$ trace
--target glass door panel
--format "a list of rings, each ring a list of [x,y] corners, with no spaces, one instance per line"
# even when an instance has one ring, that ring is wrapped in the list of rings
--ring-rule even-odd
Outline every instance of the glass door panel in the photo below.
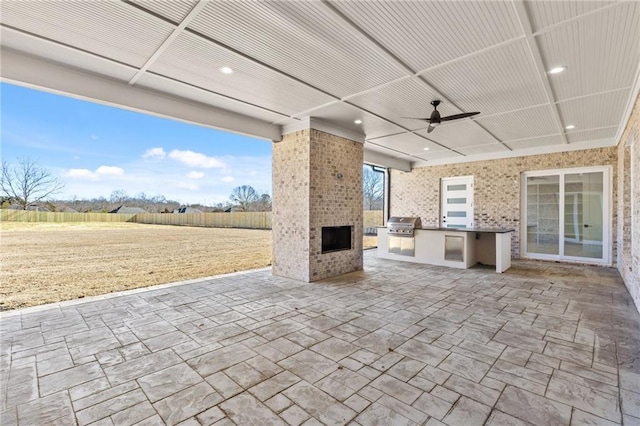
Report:
[[[559,255],[560,251],[559,239],[560,221],[559,215],[560,209],[559,203],[560,197],[560,176],[533,176],[527,177],[527,210],[527,253]]]
[[[523,208],[526,213],[523,226],[523,254],[529,257],[543,259],[574,260],[595,261],[603,264],[609,261],[609,224],[610,170],[604,166],[591,168],[559,170],[551,172],[528,172],[523,175]]]
[[[578,173],[565,175],[565,213],[564,252],[565,256],[586,258],[603,259],[603,239],[604,235],[603,218],[603,201],[604,181],[603,172],[593,172],[591,173]]]

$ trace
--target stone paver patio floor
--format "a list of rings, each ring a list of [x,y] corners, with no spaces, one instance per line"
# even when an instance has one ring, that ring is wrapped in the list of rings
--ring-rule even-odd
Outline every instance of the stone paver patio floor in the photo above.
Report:
[[[489,269],[458,270],[376,259],[374,250],[365,253],[365,271],[310,284],[272,276],[270,271],[259,271],[136,292],[131,294],[29,312],[7,313],[0,319],[1,425],[175,425],[383,424],[396,425],[499,425],[640,424],[640,318],[614,269],[518,261],[506,274],[496,274]]]

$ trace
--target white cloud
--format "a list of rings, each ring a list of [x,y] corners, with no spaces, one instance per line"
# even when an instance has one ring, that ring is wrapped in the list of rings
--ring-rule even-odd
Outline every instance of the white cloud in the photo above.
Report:
[[[193,171],[187,174],[187,176],[188,178],[193,179],[201,179],[204,177],[204,173],[203,172],[199,172]]]
[[[124,169],[116,166],[103,166],[98,167],[94,172],[88,169],[69,169],[64,175],[67,177],[79,179],[94,180],[92,181],[98,180],[102,176],[124,176]]]
[[[122,168],[115,166],[101,166],[96,169],[96,174],[101,175],[103,175],[120,176],[124,174],[124,170]]]
[[[148,149],[143,153],[142,158],[157,158],[161,159],[165,158],[166,154],[166,153],[162,147],[158,147],[154,148]]]
[[[85,179],[89,179],[93,180],[97,179],[97,174],[87,169],[71,169],[66,172],[66,177]]]
[[[226,182],[229,183],[234,181],[234,178],[231,176],[225,176],[221,179],[222,182]]]
[[[73,156],[74,161],[75,160],[79,160],[80,158],[80,157],[76,155],[77,156]]]
[[[225,167],[225,163],[214,157],[207,156],[201,153],[194,152],[190,150],[172,150],[169,154],[169,158],[173,159],[177,161],[192,167],[209,168],[221,168]]]

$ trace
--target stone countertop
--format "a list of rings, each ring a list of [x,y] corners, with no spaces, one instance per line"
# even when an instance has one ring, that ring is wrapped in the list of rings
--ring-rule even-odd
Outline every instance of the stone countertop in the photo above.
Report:
[[[437,231],[458,232],[465,232],[488,233],[503,233],[514,232],[514,229],[490,228],[455,228],[433,227],[424,227],[420,228],[417,228],[416,231],[421,230]],[[386,229],[386,226],[379,226],[376,228],[382,228]]]

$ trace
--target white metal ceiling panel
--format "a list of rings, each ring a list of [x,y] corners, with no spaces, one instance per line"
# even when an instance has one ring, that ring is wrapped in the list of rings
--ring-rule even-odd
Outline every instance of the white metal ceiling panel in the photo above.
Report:
[[[419,160],[420,160],[420,158],[416,156],[412,155],[400,155],[396,158],[407,161],[413,164],[415,162]]]
[[[337,125],[346,129],[365,134],[366,138],[373,138],[403,132],[404,130],[398,126],[363,111],[357,108],[342,102],[337,102],[321,108],[304,115],[323,120]],[[355,120],[361,120],[362,124],[356,124]]]
[[[487,2],[467,1],[393,1],[385,2],[355,1],[333,1],[332,4],[339,9],[358,25],[415,71],[419,71],[466,55],[518,36],[522,35],[516,14],[510,2],[498,1]]]
[[[562,100],[631,86],[637,73],[640,54],[640,2],[633,1],[588,16],[583,19],[552,30],[536,37],[547,67],[567,66],[567,70],[558,74],[550,75],[549,78],[557,100]]]
[[[347,101],[372,112],[385,117],[411,130],[424,128],[428,125],[425,121],[406,119],[401,117],[429,117],[434,109],[429,103],[435,99],[439,99],[440,95],[415,78],[403,80],[368,93],[351,98]],[[458,114],[459,110],[446,103],[442,103],[438,108],[442,115]]]
[[[523,139],[518,140],[506,141],[505,144],[515,151],[525,149],[535,148],[547,146],[557,145],[561,145],[564,143],[561,135],[557,134],[555,135],[550,135],[539,137]]]
[[[413,155],[421,160],[430,161],[448,159],[452,159],[452,160],[464,158],[464,156],[456,152],[447,150],[441,151],[427,151]]]
[[[397,158],[401,156],[405,156],[406,154],[396,150],[390,149],[386,147],[381,145],[377,145],[374,143],[365,140],[365,146],[364,144],[365,149],[383,154],[389,156]]]
[[[460,152],[465,155],[473,155],[504,152],[509,152],[509,150],[503,145],[499,143],[494,143],[492,144],[477,146],[472,146],[464,147],[457,149]]]
[[[496,139],[479,126],[468,119],[464,119],[442,125],[437,127],[430,133],[425,130],[416,132],[447,147],[455,149],[462,147],[466,147],[476,145],[485,145],[497,142]]]
[[[488,117],[485,118],[481,117],[476,120],[495,136],[501,140],[512,140],[558,133],[559,130],[556,124],[551,106],[541,106]]]
[[[365,143],[364,150],[371,151],[383,154],[387,156],[392,157],[403,160],[413,163],[418,159],[416,155],[410,155],[403,152],[380,145],[376,145],[376,144],[372,142],[366,141]]]
[[[341,97],[367,89],[405,75],[404,71],[387,55],[372,45],[369,40],[320,1],[218,1],[210,2],[188,27],[258,60],[336,96]]]
[[[426,151],[432,152],[437,151],[446,150],[446,149],[432,142],[412,133],[401,133],[403,134],[394,135],[376,139],[370,142],[375,143],[375,144],[399,151],[409,155],[418,154],[422,154]]]
[[[146,62],[173,30],[173,26],[134,7],[123,2],[107,1],[2,1],[2,11],[0,18],[2,24],[42,37],[127,64],[140,67]]]
[[[465,112],[479,111],[485,114],[493,114],[542,104],[548,102],[541,79],[531,55],[526,41],[520,40],[485,52],[435,69],[422,74],[437,90],[443,93]]]
[[[178,97],[191,100],[242,114],[268,122],[273,122],[283,118],[283,116],[239,101],[222,96],[173,80],[162,77],[158,75],[146,73],[136,83],[136,85],[149,88]]]
[[[149,69],[152,72],[194,85],[208,90],[280,113],[292,115],[299,111],[307,110],[329,102],[332,98],[278,73],[219,47],[197,36],[184,32],[175,40]],[[224,66],[230,67],[235,71],[230,75],[223,74],[218,70]]]
[[[616,1],[596,1],[592,0],[586,1],[582,0],[556,1],[548,1],[528,0],[526,4],[534,32],[555,24],[559,23],[616,3]]]
[[[136,73],[137,69],[133,67],[125,65],[66,46],[5,27],[0,28],[0,37],[3,46],[17,50],[52,61],[57,62],[64,57],[65,64],[94,73],[123,81],[129,81]]]
[[[558,103],[559,112],[564,126],[571,125],[575,125],[575,131],[619,125],[622,119],[628,99],[629,91],[625,89],[608,93],[580,98]]]
[[[615,136],[618,127],[608,127],[610,128],[605,128],[582,131],[574,132],[567,134],[567,139],[569,143],[578,143],[583,142],[600,140],[607,139],[613,139]]]
[[[198,2],[198,0],[128,0],[143,8],[172,21],[175,23],[180,23]]]

